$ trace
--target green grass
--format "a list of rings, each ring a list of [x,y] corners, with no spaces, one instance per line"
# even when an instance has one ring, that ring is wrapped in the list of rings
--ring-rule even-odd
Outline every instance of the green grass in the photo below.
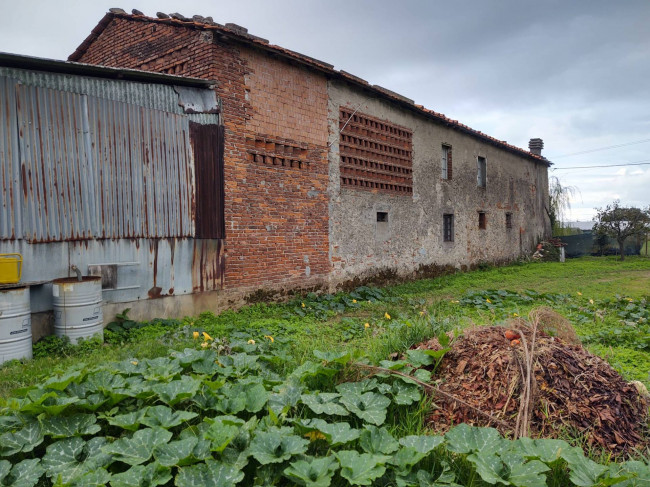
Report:
[[[642,257],[629,257],[622,263],[614,257],[597,258],[587,257],[560,263],[533,263],[519,264],[410,282],[386,288],[382,299],[360,299],[353,303],[350,294],[329,298],[309,296],[290,303],[252,305],[237,311],[226,311],[217,316],[211,313],[186,318],[175,327],[154,325],[139,329],[124,343],[113,335],[113,343],[86,347],[81,350],[66,350],[62,356],[50,356],[20,363],[14,362],[0,367],[0,397],[7,397],[14,389],[36,383],[55,370],[63,369],[79,362],[98,364],[133,357],[149,358],[166,355],[170,348],[181,348],[192,341],[191,331],[206,331],[216,338],[244,330],[257,340],[269,340],[263,336],[288,337],[292,343],[292,357],[285,367],[294,367],[312,356],[312,350],[348,350],[378,360],[431,336],[441,326],[450,329],[460,329],[470,325],[487,325],[497,323],[514,312],[524,316],[533,307],[540,304],[538,300],[528,303],[506,302],[496,310],[455,303],[468,293],[496,289],[520,292],[531,290],[541,293],[566,295],[566,299],[558,300],[553,306],[557,311],[571,319],[578,333],[587,336],[619,326],[621,319],[605,308],[603,317],[573,319],[582,307],[595,314],[599,303],[619,295],[636,300],[650,293],[650,259]],[[628,345],[609,346],[591,342],[587,348],[604,357],[628,379],[642,380],[649,385],[650,354]],[[398,332],[390,331],[394,324],[405,322],[409,325]],[[591,298],[596,305],[588,304]]]

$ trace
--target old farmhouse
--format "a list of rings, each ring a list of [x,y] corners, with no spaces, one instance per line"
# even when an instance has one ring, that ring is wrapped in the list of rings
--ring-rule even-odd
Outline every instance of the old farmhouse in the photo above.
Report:
[[[88,232],[68,236],[57,228],[58,240],[45,232],[30,240],[27,235],[3,235],[4,243],[19,239],[22,252],[30,254],[26,246],[53,245],[39,239],[73,241],[72,248],[56,247],[62,266],[55,271],[68,276],[70,264],[102,275],[105,282],[128,283],[132,292],[104,291],[108,315],[130,305],[133,317],[178,316],[226,306],[262,291],[273,293],[299,288],[330,289],[382,277],[409,277],[432,275],[445,268],[468,268],[482,262],[505,262],[529,253],[540,239],[549,234],[547,172],[550,162],[541,155],[542,140],[533,138],[527,151],[477,131],[324,62],[269,43],[235,24],[220,25],[207,18],[158,13],[156,18],[112,8],[69,59],[73,63],[161,73],[171,78],[144,80],[167,97],[142,94],[144,115],[133,114],[134,123],[148,123],[173,112],[183,126],[177,137],[164,140],[165,151],[180,143],[192,143],[175,160],[174,173],[141,184],[157,186],[172,203],[179,197],[191,205],[147,207],[148,215],[163,227],[135,219],[136,231],[120,218],[123,210],[137,219],[138,204],[129,207],[129,173],[116,169],[106,181],[103,212],[113,221],[90,225]],[[191,104],[173,107],[170,102],[183,104],[183,90],[172,96],[164,86],[181,85],[180,77],[188,77],[189,91],[206,91],[194,79],[203,78],[217,94],[218,125],[223,124],[223,154],[219,150],[219,130],[210,130],[206,113],[192,115]],[[138,144],[156,144],[165,135],[162,124],[158,135],[152,136],[145,128],[115,155],[122,165],[142,177],[140,159],[131,159],[127,151],[143,152]],[[42,88],[76,92],[64,81],[40,81]],[[88,102],[110,96],[92,83],[78,82],[90,87]],[[2,75],[29,81],[30,75],[6,68]],[[111,191],[121,192],[120,206],[112,206]],[[126,112],[115,112],[114,119],[127,120]],[[183,172],[184,157],[192,170]],[[110,255],[101,255],[101,249],[110,248]],[[142,91],[138,86],[123,89]]]

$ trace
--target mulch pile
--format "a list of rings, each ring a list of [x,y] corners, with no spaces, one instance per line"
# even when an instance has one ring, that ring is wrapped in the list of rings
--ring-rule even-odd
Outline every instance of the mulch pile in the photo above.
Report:
[[[530,425],[531,436],[548,438],[566,434],[582,436],[590,447],[599,446],[615,454],[624,454],[633,449],[647,447],[648,402],[631,383],[626,382],[607,362],[591,354],[579,345],[570,344],[560,339],[538,331],[534,359],[533,404]],[[479,327],[467,331],[453,342],[451,351],[446,354],[435,375],[436,379],[441,379],[439,390],[467,403],[470,407],[439,394],[434,397],[436,407],[427,419],[429,426],[438,431],[444,431],[453,425],[463,422],[476,425],[497,427],[504,433],[511,433],[514,429],[520,402],[521,375],[519,364],[523,356],[522,345],[513,346],[504,336],[505,327]],[[435,339],[412,348],[440,349]],[[519,322],[517,326],[529,343],[532,333]],[[500,421],[493,421],[475,410],[485,412]]]

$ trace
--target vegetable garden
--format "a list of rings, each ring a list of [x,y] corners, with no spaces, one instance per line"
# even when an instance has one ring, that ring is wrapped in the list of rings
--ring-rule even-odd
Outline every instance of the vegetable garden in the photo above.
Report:
[[[557,264],[530,264],[423,281],[383,290],[366,286],[348,294],[301,296],[285,304],[259,305],[217,316],[207,313],[194,318],[137,323],[124,314],[106,330],[107,344],[88,342],[76,347],[50,340],[40,347],[42,357],[27,364],[8,364],[0,370],[0,379],[6,384],[0,406],[0,485],[115,486],[249,486],[296,485],[317,487],[356,485],[397,486],[649,486],[650,478],[648,450],[638,449],[617,457],[584,442],[579,430],[550,439],[505,436],[494,428],[451,424],[444,434],[426,421],[441,399],[434,392],[454,335],[473,325],[499,325],[541,305],[551,306],[571,321],[584,345],[596,352],[617,350],[605,356],[627,379],[649,380],[647,362],[625,359],[647,353],[649,298],[643,294],[650,279],[650,261],[632,259],[624,264],[582,262],[600,270],[595,279],[632,277],[613,292],[607,281],[570,292],[565,282],[553,287],[543,278],[564,272],[569,280],[576,272]],[[410,347],[435,337],[440,348],[415,350]],[[541,282],[530,284],[531,276],[539,274]]]

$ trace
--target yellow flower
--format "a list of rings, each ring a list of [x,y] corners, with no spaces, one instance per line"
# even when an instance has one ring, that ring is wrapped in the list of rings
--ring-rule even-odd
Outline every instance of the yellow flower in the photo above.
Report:
[[[519,317],[519,314],[515,312],[514,314],[513,312],[513,317]]]
[[[488,303],[492,303],[490,299],[486,298],[486,302]]]
[[[273,337],[269,335],[265,335],[264,338],[268,338],[271,342],[272,343],[274,342],[274,338]]]
[[[456,304],[457,304],[461,301],[457,300],[452,300],[449,302]]]
[[[131,364],[134,365],[138,365],[138,362],[136,361],[131,361]]]
[[[354,299],[351,301],[355,304],[358,302],[356,301],[358,300]]]
[[[210,344],[206,341],[205,341],[201,343],[201,347],[203,348],[207,348],[209,345]]]
[[[593,299],[589,299],[589,303],[593,305],[594,304],[594,300]]]
[[[364,325],[364,329],[365,327],[366,329],[370,327],[370,325],[367,321]]]
[[[391,317],[386,311],[384,316],[386,320],[387,319],[390,320],[391,318]]]
[[[301,304],[302,309],[303,308],[305,308],[305,304],[303,301]]]
[[[208,341],[209,340],[213,340],[213,339],[207,332],[203,332],[203,334],[204,340]]]
[[[304,436],[310,440],[311,442],[315,441],[319,439],[326,439],[325,435],[319,431],[314,430],[316,431],[307,432]]]
[[[582,296],[583,293],[578,291],[577,294],[580,296]]]
[[[425,313],[425,311],[420,311],[419,314],[421,316],[423,316]]]
[[[630,302],[633,302],[633,299],[632,298],[628,298],[626,299]]]
[[[253,345],[254,343],[255,345],[255,340],[251,339],[246,343]]]
[[[198,331],[194,331],[193,333],[193,337],[194,339],[198,339],[199,337],[199,333]]]

